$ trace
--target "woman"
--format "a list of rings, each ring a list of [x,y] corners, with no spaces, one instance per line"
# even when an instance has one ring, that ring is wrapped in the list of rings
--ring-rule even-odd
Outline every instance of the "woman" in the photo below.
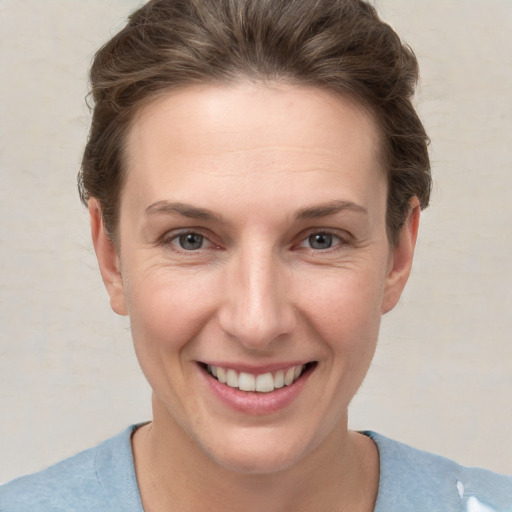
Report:
[[[406,283],[412,262],[421,208],[428,205],[430,186],[427,136],[410,102],[418,72],[415,58],[368,4],[359,1],[247,0],[152,1],[133,14],[127,26],[98,52],[91,73],[94,115],[80,175],[81,195],[90,212],[92,236],[101,272],[114,312],[129,316],[138,360],[153,390],[153,422],[131,427],[115,438],[40,473],[14,481],[0,489],[0,510],[227,510],[282,511],[511,510],[512,479],[483,471],[463,468],[450,461],[420,452],[373,433],[348,431],[347,408],[368,370],[376,345],[381,316],[395,306]]]

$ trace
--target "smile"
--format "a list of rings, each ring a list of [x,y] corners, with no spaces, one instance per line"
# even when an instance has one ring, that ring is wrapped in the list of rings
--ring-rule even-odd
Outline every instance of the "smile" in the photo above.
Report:
[[[281,388],[292,385],[311,367],[316,363],[308,363],[281,369],[274,372],[268,372],[256,375],[251,373],[243,372],[239,372],[233,369],[210,365],[206,365],[206,370],[210,375],[221,383],[233,388],[248,392],[269,393]]]

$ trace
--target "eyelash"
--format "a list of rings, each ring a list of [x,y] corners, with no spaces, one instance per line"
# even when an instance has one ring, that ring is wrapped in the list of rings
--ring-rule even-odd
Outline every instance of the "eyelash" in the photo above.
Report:
[[[321,229],[319,230],[310,230],[302,240],[298,247],[302,248],[309,249],[314,251],[323,253],[332,252],[338,250],[347,245],[349,241],[347,236],[343,236],[337,232],[332,231],[327,229]],[[316,249],[310,246],[308,247],[303,247],[302,243],[303,244],[315,236],[324,236],[332,237],[333,241],[333,245],[327,248],[321,249]],[[336,243],[334,239],[337,241]]]
[[[203,243],[206,242],[212,246],[219,248],[210,239],[207,235],[203,234],[200,230],[194,229],[190,229],[175,233],[167,234],[162,237],[159,242],[159,245],[166,246],[166,247],[173,246],[173,250],[182,253],[188,254],[192,254],[197,253],[206,247],[201,247],[196,250],[194,249],[186,249],[178,245],[181,239],[190,236],[194,235],[201,238]]]
[[[310,229],[305,233],[301,233],[299,244],[293,244],[292,247],[301,250],[310,250],[317,253],[330,253],[341,249],[351,243],[349,236],[343,236],[338,232],[327,229]],[[185,254],[197,254],[203,250],[213,248],[219,250],[220,246],[211,241],[210,237],[197,229],[190,229],[175,233],[169,233],[165,235],[159,240],[158,245],[167,247],[171,246],[174,251]],[[302,245],[315,236],[323,236],[332,237],[333,241],[333,245],[323,249],[314,249],[311,245],[307,246]],[[180,246],[180,239],[193,235],[201,238],[202,243],[206,242],[209,246],[207,247],[200,247],[196,249],[186,249]]]

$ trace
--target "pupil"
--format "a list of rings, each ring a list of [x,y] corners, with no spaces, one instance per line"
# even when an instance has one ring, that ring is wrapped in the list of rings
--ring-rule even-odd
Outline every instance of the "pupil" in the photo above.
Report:
[[[317,249],[329,249],[332,245],[332,235],[325,233],[320,233],[309,236],[309,241],[312,248]]]
[[[184,249],[187,250],[193,250],[200,249],[202,245],[203,241],[203,236],[196,234],[186,234],[179,237],[180,246]]]

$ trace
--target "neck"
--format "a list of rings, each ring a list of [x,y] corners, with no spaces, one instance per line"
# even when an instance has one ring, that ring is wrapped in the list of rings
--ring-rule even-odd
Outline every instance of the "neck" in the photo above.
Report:
[[[168,414],[161,414],[154,408],[154,421],[136,431],[133,438],[133,448],[137,478],[145,512],[204,510],[228,512],[292,511],[297,512],[350,510],[356,512],[372,512],[377,494],[379,467],[377,448],[369,438],[347,430],[346,418],[342,419],[320,446],[289,468],[268,474],[256,474],[231,471],[218,464],[208,456]]]

